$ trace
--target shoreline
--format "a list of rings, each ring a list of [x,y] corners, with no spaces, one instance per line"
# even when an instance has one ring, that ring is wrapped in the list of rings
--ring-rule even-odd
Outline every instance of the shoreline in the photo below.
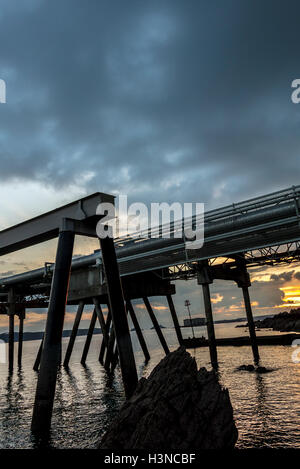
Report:
[[[300,333],[290,333],[288,334],[277,335],[261,336],[257,336],[257,345],[287,345],[291,346],[293,340],[300,338]],[[246,346],[251,345],[250,338],[249,336],[241,336],[243,337],[222,338],[216,339],[217,346]],[[210,344],[207,339],[204,340],[197,338],[193,339],[184,339],[183,344],[186,348],[191,348],[206,347]]]

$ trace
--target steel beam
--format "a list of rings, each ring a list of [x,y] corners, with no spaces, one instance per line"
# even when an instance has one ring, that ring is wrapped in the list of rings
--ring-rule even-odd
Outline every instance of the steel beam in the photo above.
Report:
[[[0,231],[0,256],[21,249],[55,238],[63,228],[62,223],[63,219],[72,219],[75,223],[74,228],[77,233],[96,237],[96,223],[99,218],[96,214],[97,206],[102,202],[114,203],[114,196],[98,192],[91,195],[36,217],[4,230]],[[85,225],[87,231],[83,233]],[[84,221],[84,225],[79,223]]]

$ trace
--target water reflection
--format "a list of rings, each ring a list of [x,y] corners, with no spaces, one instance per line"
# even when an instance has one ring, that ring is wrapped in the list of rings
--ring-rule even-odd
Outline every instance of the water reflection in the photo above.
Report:
[[[99,343],[92,341],[86,367],[80,365],[82,342],[75,345],[69,369],[59,369],[51,432],[48,438],[35,439],[31,434],[30,428],[36,383],[36,374],[32,369],[38,345],[33,342],[24,343],[23,367],[12,374],[7,375],[7,368],[0,368],[1,389],[0,406],[0,448],[29,448],[96,448],[102,435],[124,401],[124,396],[120,371],[118,367],[111,373],[107,373],[98,361]],[[251,347],[218,347],[219,367],[217,375],[221,384],[228,388],[239,433],[238,447],[300,447],[300,366],[293,364],[290,358],[290,347],[260,347],[261,363],[268,368],[277,368],[274,372],[261,375],[244,371],[235,371],[238,366],[252,361]],[[159,343],[150,350],[151,360],[145,363],[143,354],[137,351],[136,356],[138,376],[148,376],[158,361],[165,356]],[[191,355],[196,359],[198,367],[204,366],[211,369],[208,349],[190,349]],[[174,331],[163,329],[168,343],[172,343],[173,338],[167,336]],[[153,334],[151,330],[147,338],[149,345]]]

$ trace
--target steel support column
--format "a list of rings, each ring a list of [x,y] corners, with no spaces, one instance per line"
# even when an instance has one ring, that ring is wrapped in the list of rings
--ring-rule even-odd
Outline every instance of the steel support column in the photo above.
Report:
[[[25,312],[23,311],[22,310],[19,314],[19,324],[18,343],[18,366],[21,367],[22,363],[22,359],[23,341],[23,329],[25,316]]]
[[[106,326],[103,314],[100,303],[98,299],[99,298],[93,298],[93,302],[95,307],[95,309],[98,319],[101,328],[102,336],[102,340],[106,345],[107,347],[108,343],[109,337],[106,330]]]
[[[114,351],[115,339],[115,333],[113,325],[109,336],[108,347],[107,345],[106,355],[104,363],[104,368],[108,371],[110,371],[111,364],[113,360]]]
[[[69,362],[73,349],[78,330],[84,307],[84,301],[80,301],[78,305],[78,307],[75,318],[72,330],[68,344],[63,365],[65,366],[63,367],[68,367]]]
[[[15,301],[14,292],[12,288],[9,291],[8,295],[9,311],[8,310],[9,316],[9,339],[8,337],[9,347],[8,362],[9,372],[13,372],[14,362],[14,325],[15,305]]]
[[[111,314],[109,310],[108,311],[108,312],[105,325],[106,333],[108,338],[108,342],[107,345],[103,339],[102,340],[101,346],[100,348],[99,361],[103,366],[104,362],[104,359],[105,349],[107,352],[109,340],[110,334],[111,316]]]
[[[203,261],[198,263],[198,269],[197,278],[198,284],[202,285],[204,304],[206,319],[207,330],[209,345],[211,363],[213,368],[217,368],[218,366],[217,350],[213,318],[209,284],[210,285],[213,281],[213,280],[209,266],[207,261]]]
[[[105,273],[110,307],[115,334],[119,357],[122,376],[126,397],[129,398],[136,388],[138,380],[135,361],[128,324],[119,272],[113,239],[109,237],[99,239],[102,253],[102,257]]]
[[[61,344],[64,320],[71,266],[74,241],[74,231],[60,231],[58,242],[55,265],[52,281],[48,312],[42,351],[40,368],[37,385],[31,428],[34,433],[48,433],[50,429],[57,376],[57,372],[60,365],[61,355]]]
[[[179,345],[182,345],[183,343],[183,339],[182,335],[181,330],[176,312],[172,297],[171,295],[167,295],[167,299],[170,311],[175,329],[176,334]]]
[[[38,371],[39,369],[40,362],[42,350],[43,346],[44,336],[43,337],[40,344],[36,358],[35,362],[34,363],[33,369],[34,371]]]
[[[255,364],[258,364],[259,360],[259,354],[256,335],[255,327],[250,299],[248,286],[243,286],[242,288],[247,318],[249,332],[253,356]]]
[[[97,316],[95,308],[94,308],[90,324],[87,335],[86,340],[83,351],[81,361],[80,363],[84,366],[85,366],[87,356],[90,346],[91,341],[97,318]]]
[[[217,368],[218,365],[217,350],[216,342],[214,325],[212,311],[209,283],[203,283],[202,286],[204,302],[206,319],[207,325],[207,329],[209,344],[211,363],[214,368]]]
[[[130,315],[133,324],[141,347],[145,357],[145,361],[147,362],[150,360],[150,356],[144,337],[141,329],[136,316],[134,309],[130,300],[129,299],[126,303],[127,309]]]
[[[160,327],[152,308],[150,303],[147,297],[144,297],[143,300],[156,332],[166,355],[169,353],[169,349],[167,344]]]
[[[236,258],[236,264],[238,268],[238,273],[237,284],[239,288],[242,288],[243,295],[247,320],[250,339],[254,361],[255,364],[258,364],[259,360],[259,354],[256,335],[255,327],[249,293],[249,286],[251,286],[250,276],[248,272],[244,253],[240,253]]]

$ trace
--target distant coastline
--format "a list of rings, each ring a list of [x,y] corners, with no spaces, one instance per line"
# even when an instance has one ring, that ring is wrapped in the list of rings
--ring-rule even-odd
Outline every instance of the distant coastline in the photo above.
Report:
[[[36,331],[32,332],[28,331],[23,333],[23,340],[26,341],[41,340],[43,337],[44,331]],[[247,319],[244,317],[239,317],[241,318],[217,320],[213,322],[216,324],[223,324],[239,322],[243,322]],[[262,325],[261,321],[268,319],[272,319],[274,315],[262,315],[254,317],[254,320]],[[76,336],[86,336],[88,332],[88,329],[79,329]],[[5,333],[0,333],[0,339],[7,343],[8,341],[8,332],[3,332]],[[71,336],[71,328],[63,331],[62,337],[66,338]],[[93,334],[102,334],[101,328],[95,328]],[[14,341],[17,342],[18,340],[18,332],[14,332]],[[161,329],[169,327],[160,324]],[[235,326],[238,327],[243,327],[248,325],[246,324],[242,325]],[[181,325],[181,328],[191,327],[192,326],[187,326]],[[198,327],[206,327],[205,325]],[[134,331],[133,327],[130,331]],[[153,327],[149,328],[153,330]],[[259,327],[264,327],[263,325]],[[300,308],[299,313],[300,315]],[[270,328],[270,326],[267,327]]]
[[[44,333],[43,331],[39,331],[37,332],[24,332],[23,337],[23,341],[27,341],[40,340],[43,338]],[[77,333],[77,336],[85,336],[87,335],[88,329],[79,329]],[[0,336],[0,340],[3,340],[4,342],[8,342],[8,333],[1,333]],[[67,329],[69,330],[64,330],[62,336],[65,337],[70,337],[71,333],[71,329]],[[95,328],[93,332],[93,334],[101,334],[102,332],[100,328]],[[19,336],[18,332],[14,332],[14,341],[17,342],[19,337]]]
[[[271,317],[264,318],[264,319],[255,321],[255,325],[257,329],[265,329],[263,328],[273,329],[274,331],[289,332],[300,332],[300,308],[296,308],[289,311],[289,312],[285,311]]]

